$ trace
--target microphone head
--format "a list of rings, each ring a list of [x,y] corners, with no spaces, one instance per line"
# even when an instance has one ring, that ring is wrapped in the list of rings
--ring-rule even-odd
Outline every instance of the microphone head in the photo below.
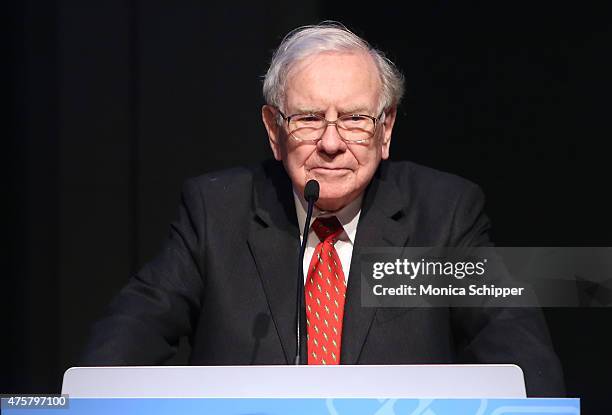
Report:
[[[315,202],[318,200],[320,187],[318,181],[311,179],[306,184],[304,190],[304,197],[306,201],[311,202]]]

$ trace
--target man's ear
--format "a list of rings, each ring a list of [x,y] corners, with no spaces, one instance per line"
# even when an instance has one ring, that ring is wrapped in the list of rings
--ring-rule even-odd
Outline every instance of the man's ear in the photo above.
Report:
[[[390,145],[392,134],[393,127],[396,119],[397,111],[397,107],[393,107],[385,111],[385,115],[384,120],[382,124],[383,129],[381,147],[382,145],[382,159],[385,160],[389,158],[390,152]]]
[[[262,105],[262,119],[268,135],[269,141],[270,146],[274,156],[277,161],[281,161],[282,157],[280,145],[280,127],[277,121],[278,116],[276,111],[273,106],[267,105]]]

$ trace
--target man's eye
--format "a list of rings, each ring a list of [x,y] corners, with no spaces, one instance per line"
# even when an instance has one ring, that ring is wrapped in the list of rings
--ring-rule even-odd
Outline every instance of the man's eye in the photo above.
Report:
[[[295,118],[295,121],[301,123],[313,123],[321,121],[316,116],[312,115],[303,115],[305,116],[300,116]]]
[[[366,117],[361,116],[357,115],[351,115],[353,116],[346,117],[345,120],[346,122],[353,123],[359,123],[363,122],[367,120]]]

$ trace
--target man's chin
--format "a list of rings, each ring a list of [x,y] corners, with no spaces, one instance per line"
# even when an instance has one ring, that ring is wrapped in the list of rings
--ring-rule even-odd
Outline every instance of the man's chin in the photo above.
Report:
[[[349,192],[338,192],[336,188],[332,191],[325,191],[322,186],[319,198],[316,204],[319,209],[327,211],[336,211],[341,209],[350,203],[354,199]]]
[[[352,194],[354,189],[352,178],[348,176],[351,170],[345,169],[338,169],[338,171],[326,171],[321,173],[324,169],[311,169],[303,185],[309,180],[313,179],[317,180],[320,186],[319,197],[316,205],[319,209],[327,211],[335,211],[340,209],[347,205],[355,198]]]

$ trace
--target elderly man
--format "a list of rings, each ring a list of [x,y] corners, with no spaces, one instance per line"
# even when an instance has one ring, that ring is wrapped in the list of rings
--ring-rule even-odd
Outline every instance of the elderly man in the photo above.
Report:
[[[265,104],[261,113],[275,160],[252,168],[242,168],[205,175],[186,182],[178,218],[162,253],[134,276],[109,307],[107,316],[96,324],[82,363],[91,365],[160,364],[174,354],[180,337],[187,336],[191,344],[191,365],[291,364],[295,353],[296,267],[307,207],[302,193],[308,180],[315,179],[320,183],[320,196],[316,204],[303,264],[305,283],[302,361],[313,364],[516,363],[524,369],[529,395],[558,395],[564,390],[559,364],[550,344],[544,320],[537,309],[405,309],[361,307],[356,252],[360,247],[411,246],[475,246],[489,244],[489,223],[482,210],[484,201],[478,187],[460,178],[407,162],[387,162],[397,109],[403,93],[403,78],[393,64],[368,43],[337,23],[302,27],[290,33],[276,50],[264,82]]]

